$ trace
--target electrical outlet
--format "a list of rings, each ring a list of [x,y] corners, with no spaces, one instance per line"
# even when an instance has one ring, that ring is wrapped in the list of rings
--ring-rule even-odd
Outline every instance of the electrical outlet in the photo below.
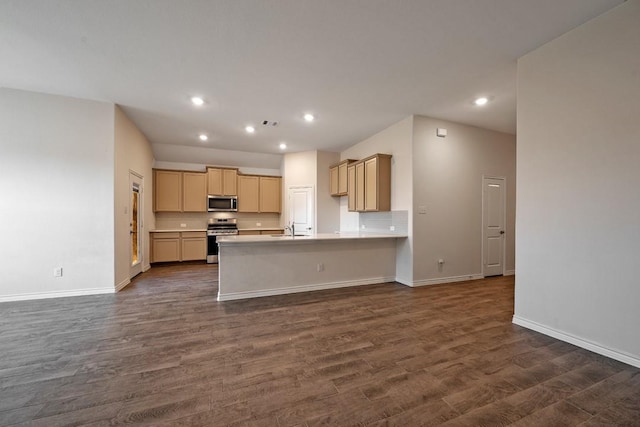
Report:
[[[390,231],[395,231],[395,225],[394,227],[393,225],[389,227]]]
[[[258,227],[262,226],[263,225],[259,222],[257,222],[256,225]]]
[[[324,264],[322,263],[318,263],[317,266],[317,271],[320,272],[324,271]]]
[[[187,226],[187,224],[183,223],[181,223],[180,226],[182,228],[186,228]]]
[[[63,275],[63,268],[61,267],[57,267],[55,268],[54,269],[54,277],[62,277]]]
[[[364,224],[363,224],[361,225],[361,229],[364,229],[362,230],[366,229],[366,225]]]

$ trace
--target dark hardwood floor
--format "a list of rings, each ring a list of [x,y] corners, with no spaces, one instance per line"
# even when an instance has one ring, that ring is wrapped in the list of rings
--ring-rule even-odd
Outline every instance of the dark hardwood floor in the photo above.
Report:
[[[109,426],[130,423],[160,426],[306,426],[327,425],[416,426],[440,424],[478,426],[640,425],[640,370],[511,324],[514,288],[513,277],[501,277],[465,283],[416,288],[387,284],[221,303],[217,302],[217,269],[207,264],[158,266],[137,277],[124,291],[114,295],[66,298],[0,304],[0,425],[48,426],[73,425]]]

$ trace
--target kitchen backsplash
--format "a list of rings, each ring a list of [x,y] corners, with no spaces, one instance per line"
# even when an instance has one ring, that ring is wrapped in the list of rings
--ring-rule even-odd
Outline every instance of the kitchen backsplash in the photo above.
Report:
[[[236,213],[225,212],[207,213],[178,213],[158,212],[156,215],[156,229],[180,229],[182,224],[186,224],[186,229],[206,229],[209,218],[237,218],[238,228],[280,228],[280,214]]]
[[[407,235],[408,233],[408,211],[390,211],[386,212],[364,212],[359,214],[359,230],[363,231],[381,233],[389,233]],[[395,230],[390,230],[392,226]]]

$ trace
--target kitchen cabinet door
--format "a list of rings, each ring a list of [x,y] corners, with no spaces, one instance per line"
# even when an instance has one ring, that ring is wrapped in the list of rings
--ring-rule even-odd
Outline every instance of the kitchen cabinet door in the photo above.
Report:
[[[216,168],[207,168],[207,191],[208,195],[214,195],[216,196],[223,195],[223,176],[222,169]]]
[[[153,180],[154,184],[154,212],[182,212],[182,172],[178,171],[158,170],[154,170]]]
[[[348,195],[348,211],[356,211],[356,190],[357,192],[356,183],[356,169],[355,165],[349,165],[347,169],[348,192],[347,197]]]
[[[238,181],[237,179],[238,187],[237,186],[238,194],[238,212],[259,212],[260,205],[259,192],[260,184],[259,177],[254,175],[238,175]]]
[[[356,192],[355,190],[356,211],[365,211],[365,166],[364,162],[358,162],[355,166],[355,170]]]
[[[207,212],[207,173],[189,172],[183,172],[183,188],[182,192],[183,196],[183,212]]]
[[[330,180],[330,195],[333,196],[338,196],[339,190],[339,167],[338,166],[334,166],[329,169]]]
[[[365,188],[364,187],[365,194],[364,211],[389,211],[391,202],[390,196],[391,180],[391,155],[377,154],[364,160]]]
[[[338,167],[338,189],[337,194],[341,196],[348,194],[348,179],[347,177],[349,160],[340,163]]]
[[[228,196],[237,196],[237,181],[238,171],[235,169],[222,169],[223,185],[223,195]]]
[[[237,196],[237,169],[215,168],[207,168],[207,190],[209,195],[220,196]]]
[[[260,182],[260,212],[269,213],[281,213],[281,177],[272,177],[262,176],[259,178]]]
[[[180,260],[180,240],[179,233],[152,233],[151,240],[152,244],[151,251],[151,262],[174,262]]]
[[[181,240],[181,261],[206,260],[207,250],[207,241],[206,237],[183,237]]]

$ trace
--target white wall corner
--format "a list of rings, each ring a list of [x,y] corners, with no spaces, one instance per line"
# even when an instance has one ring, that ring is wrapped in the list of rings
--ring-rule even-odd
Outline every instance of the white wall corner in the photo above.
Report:
[[[511,270],[507,270],[504,272],[504,276],[511,276],[515,275],[515,269]]]
[[[115,292],[118,292],[125,288],[125,287],[132,282],[128,278],[117,284],[115,288]]]
[[[636,367],[640,368],[640,356],[628,354],[593,342],[570,334],[515,315],[514,314],[512,321],[514,324],[543,334],[577,346],[593,352],[619,361]]]

